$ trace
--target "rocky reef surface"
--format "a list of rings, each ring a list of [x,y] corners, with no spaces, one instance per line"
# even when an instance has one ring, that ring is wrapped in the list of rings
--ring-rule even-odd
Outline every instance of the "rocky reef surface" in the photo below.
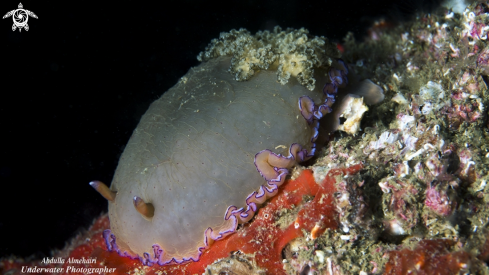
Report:
[[[361,163],[365,166],[361,172],[353,176],[337,180],[336,205],[340,225],[338,230],[329,230],[317,240],[312,240],[309,234],[290,245],[292,253],[285,266],[289,274],[381,274],[430,274],[489,273],[486,240],[488,235],[489,207],[489,133],[487,115],[488,100],[489,50],[487,39],[489,8],[487,2],[470,5],[460,14],[445,9],[436,13],[419,15],[416,20],[393,27],[382,21],[371,28],[367,39],[363,42],[355,41],[352,35],[345,37],[343,59],[357,76],[370,79],[385,90],[385,100],[371,107],[361,122],[361,130],[356,136],[337,132],[312,168],[318,183],[330,169]]]

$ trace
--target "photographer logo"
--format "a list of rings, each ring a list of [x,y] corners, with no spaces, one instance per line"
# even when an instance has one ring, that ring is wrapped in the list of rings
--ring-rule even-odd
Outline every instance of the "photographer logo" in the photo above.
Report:
[[[38,19],[37,15],[36,15],[32,12],[28,10],[23,9],[23,7],[22,3],[19,3],[18,8],[9,12],[3,16],[3,19],[10,17],[12,17],[13,20],[12,31],[14,31],[18,28],[20,33],[23,27],[27,32],[29,29],[29,27],[27,23],[28,21],[29,16]]]

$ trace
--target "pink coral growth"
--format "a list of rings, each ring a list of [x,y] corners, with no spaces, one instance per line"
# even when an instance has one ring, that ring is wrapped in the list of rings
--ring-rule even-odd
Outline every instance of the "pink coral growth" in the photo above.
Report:
[[[475,40],[487,40],[487,30],[489,30],[489,26],[486,26],[486,24],[479,22],[476,18],[484,13],[480,3],[476,8],[476,12],[471,12],[467,10],[464,13],[464,17],[465,21],[464,26],[465,28],[462,32],[462,36],[463,38],[467,37],[471,37]]]
[[[394,234],[404,234],[405,230],[413,228],[418,223],[418,212],[415,204],[411,203],[415,200],[414,196],[418,195],[418,190],[411,184],[396,179],[395,183],[387,181],[385,182],[380,182],[379,185],[384,193],[388,193],[392,192],[392,195],[389,200],[388,209],[393,213],[395,217],[393,220],[387,221],[386,227]]]
[[[430,186],[430,187],[426,189],[426,195],[425,204],[426,206],[437,214],[441,216],[445,216],[445,217],[451,214],[452,210],[452,206],[449,198],[445,190],[437,190],[437,188],[433,186]]]
[[[457,84],[464,90],[468,91],[471,94],[476,94],[479,90],[479,84],[477,80],[476,81],[476,76],[472,70],[468,70],[470,71],[465,71],[462,76],[459,80]]]
[[[476,23],[472,21],[466,24],[466,29],[462,32],[463,38],[467,36],[477,40],[482,39],[484,40],[487,39],[487,35],[486,31],[488,30],[488,27],[481,23]]]
[[[477,64],[483,74],[488,75],[489,75],[489,48],[485,48],[485,49],[481,51],[477,58]]]
[[[454,104],[450,107],[446,107],[443,111],[446,113],[450,124],[450,128],[454,129],[458,129],[458,128],[462,122],[475,122],[481,117],[481,113],[477,109],[478,107],[478,103],[468,103],[464,104]],[[454,95],[454,97],[456,100],[459,95]]]

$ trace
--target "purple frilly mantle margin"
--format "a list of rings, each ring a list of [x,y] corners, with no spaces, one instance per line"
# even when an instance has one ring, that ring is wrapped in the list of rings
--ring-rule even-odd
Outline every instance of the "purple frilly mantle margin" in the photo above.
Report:
[[[268,149],[262,150],[256,154],[254,162],[257,170],[267,182],[256,191],[252,192],[246,199],[246,208],[238,208],[235,206],[229,206],[225,212],[224,219],[229,226],[216,233],[210,226],[204,233],[204,243],[202,247],[199,247],[195,254],[187,258],[177,259],[173,257],[169,259],[164,259],[164,251],[157,243],[152,246],[152,253],[144,252],[143,256],[135,255],[126,251],[122,251],[117,245],[115,235],[108,229],[104,231],[103,236],[106,242],[108,251],[116,251],[119,255],[135,259],[140,259],[144,265],[151,266],[156,263],[160,265],[176,264],[180,264],[192,261],[198,261],[204,250],[208,249],[214,241],[219,240],[236,231],[238,223],[244,223],[249,221],[254,215],[258,208],[258,205],[264,203],[266,199],[272,197],[277,194],[279,186],[283,184],[287,175],[289,174],[289,169],[298,163],[309,159],[314,156],[316,148],[315,140],[317,140],[319,131],[319,120],[326,114],[332,111],[331,107],[335,101],[335,96],[339,88],[345,87],[348,82],[347,76],[348,72],[346,64],[340,59],[336,60],[340,68],[330,68],[329,75],[331,83],[326,83],[323,89],[324,101],[317,106],[309,96],[303,96],[298,99],[298,106],[301,114],[310,126],[312,130],[310,150],[305,149],[299,143],[293,143],[289,149],[289,156],[286,157],[280,154],[277,154]]]

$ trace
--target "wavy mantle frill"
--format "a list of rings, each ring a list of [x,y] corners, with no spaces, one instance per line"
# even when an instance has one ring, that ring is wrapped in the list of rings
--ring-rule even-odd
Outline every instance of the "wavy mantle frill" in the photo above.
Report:
[[[108,251],[115,251],[122,256],[140,260],[145,265],[151,266],[156,263],[160,265],[175,264],[180,264],[192,261],[198,261],[203,252],[210,247],[214,241],[219,240],[236,231],[239,223],[245,223],[251,220],[258,209],[258,205],[262,204],[269,198],[277,194],[279,186],[283,184],[291,168],[300,162],[308,160],[314,156],[316,149],[316,142],[319,132],[319,120],[326,114],[332,111],[332,106],[339,88],[345,87],[348,82],[347,76],[348,72],[346,64],[339,58],[337,62],[340,68],[330,68],[329,73],[330,83],[325,84],[323,89],[324,99],[322,103],[318,105],[308,96],[301,96],[298,100],[298,107],[301,114],[311,128],[312,132],[310,142],[309,150],[297,143],[293,143],[289,148],[289,155],[285,156],[275,153],[269,149],[262,150],[255,155],[254,162],[257,170],[267,183],[261,186],[255,191],[248,195],[245,201],[246,206],[241,208],[232,205],[227,208],[224,217],[224,221],[226,225],[217,232],[210,227],[205,230],[203,246],[199,247],[193,255],[179,259],[172,257],[166,258],[164,251],[159,244],[152,245],[152,252],[145,252],[142,256],[133,254],[129,252],[120,250],[117,244],[115,235],[109,230],[104,230],[104,237]]]

